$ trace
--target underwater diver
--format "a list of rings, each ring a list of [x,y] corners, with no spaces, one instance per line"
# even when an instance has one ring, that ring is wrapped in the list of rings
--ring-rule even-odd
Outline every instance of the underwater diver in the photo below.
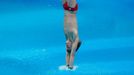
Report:
[[[81,44],[81,42],[78,35],[78,28],[77,24],[76,13],[78,9],[78,5],[76,1],[77,0],[62,0],[64,11],[64,32],[66,39],[66,65],[68,69],[73,69],[74,57],[76,52],[79,48]]]

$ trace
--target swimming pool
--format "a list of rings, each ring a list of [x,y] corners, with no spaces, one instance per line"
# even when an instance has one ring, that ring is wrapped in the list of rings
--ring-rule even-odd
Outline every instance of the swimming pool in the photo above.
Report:
[[[65,64],[65,39],[63,31],[63,15],[64,15],[62,6],[60,0],[4,0],[0,0],[0,75],[71,75],[128,75],[134,75],[134,9],[134,0],[108,0],[110,1],[104,0],[86,0],[78,1],[79,5],[79,10],[77,14],[79,29],[79,34],[82,41],[82,45],[76,55],[75,60],[75,64],[79,68],[75,71],[62,71],[58,69],[60,66]]]

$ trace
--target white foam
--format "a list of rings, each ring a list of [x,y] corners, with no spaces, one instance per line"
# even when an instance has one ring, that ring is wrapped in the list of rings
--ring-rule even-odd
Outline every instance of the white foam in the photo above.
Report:
[[[69,69],[66,65],[61,65],[60,67],[59,65],[59,70],[66,70],[75,71],[78,67],[79,66],[74,66],[73,69]]]

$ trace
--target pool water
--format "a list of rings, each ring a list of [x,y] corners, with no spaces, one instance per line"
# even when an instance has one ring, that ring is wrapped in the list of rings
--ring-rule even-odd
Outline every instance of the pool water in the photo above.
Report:
[[[59,66],[65,65],[65,38],[63,30],[63,22],[64,12],[62,7],[61,0],[4,0],[0,0],[0,75],[134,75],[134,9],[134,1],[132,0],[86,0],[78,1],[79,9],[77,13],[77,17],[79,29],[79,34],[82,44],[75,56],[75,60],[74,64],[79,67],[75,71],[59,70]]]

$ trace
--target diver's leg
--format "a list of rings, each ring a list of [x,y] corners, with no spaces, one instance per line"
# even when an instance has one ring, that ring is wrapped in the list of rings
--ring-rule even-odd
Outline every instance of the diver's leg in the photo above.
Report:
[[[74,58],[75,54],[79,41],[78,33],[76,29],[75,31],[74,31],[70,34],[72,39],[71,38],[72,42],[72,45],[70,57],[69,64],[69,68],[72,69],[73,68]]]
[[[63,4],[68,1],[66,0],[62,0],[62,4]]]
[[[77,46],[79,41],[78,40],[77,38],[74,43],[73,42],[71,52],[70,57],[70,59],[69,66],[71,70],[73,67],[74,62],[74,58],[76,51]]]
[[[67,1],[69,5],[69,7],[73,7],[72,8],[76,6],[77,3],[76,0],[67,0]]]

